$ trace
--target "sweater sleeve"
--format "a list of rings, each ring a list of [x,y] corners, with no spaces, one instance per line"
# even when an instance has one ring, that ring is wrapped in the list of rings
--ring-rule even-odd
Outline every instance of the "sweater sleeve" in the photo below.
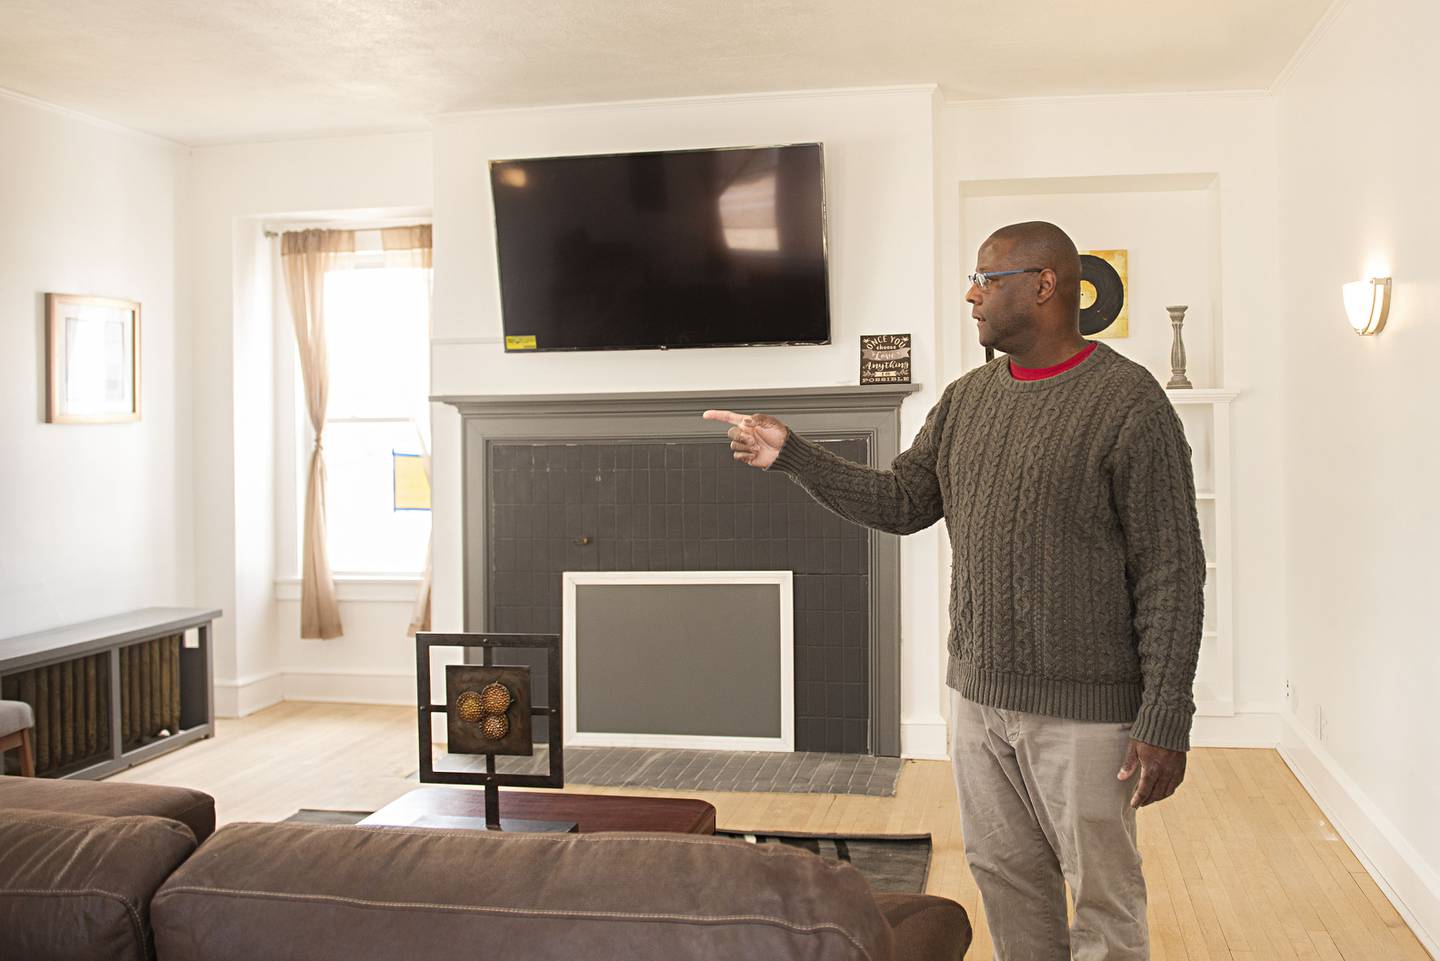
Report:
[[[912,446],[896,457],[889,469],[879,469],[849,461],[791,431],[771,468],[790,475],[819,503],[852,522],[893,534],[908,534],[927,528],[943,517],[944,510],[937,470],[937,447],[951,393],[949,389],[928,415]]]
[[[1172,750],[1187,751],[1194,712],[1193,688],[1203,630],[1206,565],[1197,512],[1191,451],[1175,408],[1167,400],[1125,426],[1112,456],[1112,496],[1124,537],[1127,577],[1130,587],[1142,682],[1141,706],[1131,734],[1136,740]]]

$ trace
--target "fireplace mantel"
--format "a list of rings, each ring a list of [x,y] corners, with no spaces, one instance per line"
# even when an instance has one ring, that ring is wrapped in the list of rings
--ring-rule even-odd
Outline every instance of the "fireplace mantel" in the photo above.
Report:
[[[904,399],[922,388],[916,384],[854,385],[779,388],[725,388],[703,390],[570,394],[436,395],[429,400],[456,407],[462,415],[541,417],[570,414],[589,415],[645,414],[695,414],[709,408],[796,412],[897,411]]]
[[[487,487],[493,448],[520,443],[551,444],[724,442],[724,426],[700,419],[704,409],[716,408],[773,414],[802,435],[818,440],[863,441],[870,466],[886,468],[900,451],[900,408],[905,399],[919,390],[919,384],[761,388],[571,394],[523,394],[436,396],[430,400],[452,406],[461,413],[463,454],[464,621],[467,631],[489,630],[489,524],[492,492]],[[869,751],[878,756],[900,755],[900,552],[896,536],[874,532],[868,539]]]

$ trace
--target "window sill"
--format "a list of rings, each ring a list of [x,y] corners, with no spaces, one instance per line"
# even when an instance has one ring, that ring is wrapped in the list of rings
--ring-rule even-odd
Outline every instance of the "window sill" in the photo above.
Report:
[[[415,603],[421,580],[420,575],[342,576],[335,577],[337,599],[341,602],[402,603]],[[277,601],[299,601],[301,597],[301,578],[286,578],[275,580],[275,596]]]

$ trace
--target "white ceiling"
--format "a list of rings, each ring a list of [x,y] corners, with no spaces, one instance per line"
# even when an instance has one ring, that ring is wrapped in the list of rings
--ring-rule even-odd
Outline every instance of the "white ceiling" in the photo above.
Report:
[[[0,87],[186,143],[421,126],[437,113],[502,107],[937,82],[947,99],[1267,88],[1330,4],[1326,0],[1015,0],[1009,4],[969,0],[457,0],[0,0]]]

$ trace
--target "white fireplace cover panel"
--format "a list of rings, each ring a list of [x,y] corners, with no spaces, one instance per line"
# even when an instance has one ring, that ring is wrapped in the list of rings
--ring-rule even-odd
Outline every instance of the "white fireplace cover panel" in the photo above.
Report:
[[[789,752],[794,750],[794,627],[792,571],[615,571],[563,573],[563,699],[566,745]],[[740,611],[724,604],[740,596],[760,602]],[[581,615],[589,597],[591,614]],[[616,587],[602,597],[595,590]],[[588,670],[593,687],[580,676]],[[652,603],[630,601],[643,596]],[[750,590],[723,590],[748,585]]]

